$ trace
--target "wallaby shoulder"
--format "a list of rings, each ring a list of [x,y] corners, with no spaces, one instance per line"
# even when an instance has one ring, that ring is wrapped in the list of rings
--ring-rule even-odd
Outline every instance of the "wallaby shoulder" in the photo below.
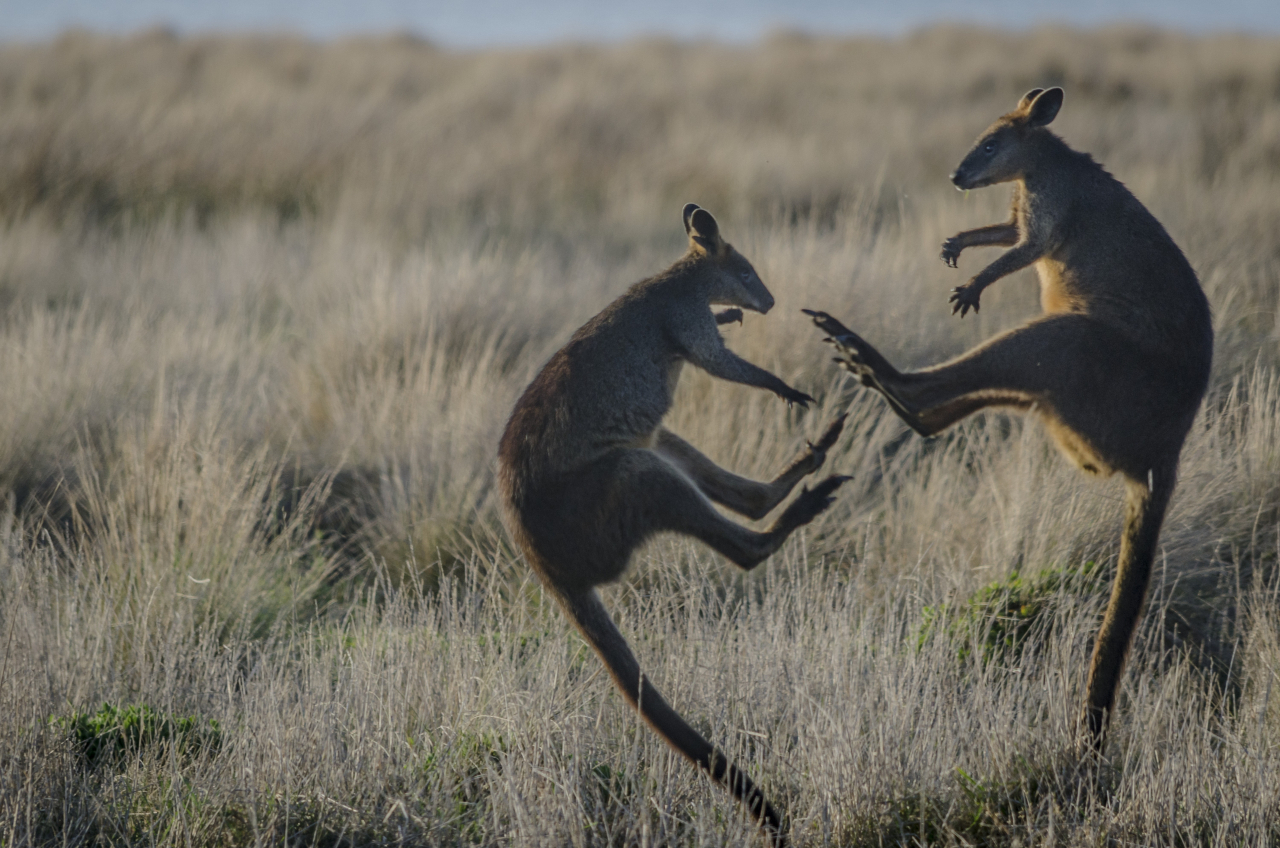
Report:
[[[680,261],[662,273],[636,283],[573,334],[569,342],[554,355],[518,400],[499,448],[500,456],[508,466],[539,476],[586,464],[610,448],[643,443],[658,427],[669,409],[686,354],[685,345],[691,336],[709,336],[721,344],[713,313],[705,300],[699,301],[693,279],[698,270],[696,264]]]
[[[1184,348],[1189,342],[1199,350],[1209,324],[1209,307],[1191,264],[1160,222],[1125,185],[1088,154],[1074,150],[1049,130],[1040,130],[1034,142],[1043,149],[1034,158],[1036,167],[1015,183],[1015,215],[1020,231],[1042,242],[1044,251],[1037,264],[1047,308],[1055,297],[1077,309],[1124,327],[1140,346],[1149,349]]]

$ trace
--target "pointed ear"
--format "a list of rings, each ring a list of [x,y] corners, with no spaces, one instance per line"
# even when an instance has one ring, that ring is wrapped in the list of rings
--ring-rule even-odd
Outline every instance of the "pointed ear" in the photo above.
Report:
[[[1037,96],[1029,106],[1027,125],[1034,127],[1045,126],[1052,122],[1058,113],[1063,101],[1064,94],[1062,88],[1054,87],[1043,92]]]
[[[1019,102],[1015,111],[1026,111],[1037,96],[1045,90],[1040,88],[1035,88],[1026,93]]]
[[[696,208],[690,216],[689,223],[691,240],[710,252],[714,252],[721,240],[717,222],[711,214],[704,209]]]
[[[691,218],[695,212],[700,208],[696,203],[688,203],[684,206],[682,216],[686,233],[692,235],[691,228]]]

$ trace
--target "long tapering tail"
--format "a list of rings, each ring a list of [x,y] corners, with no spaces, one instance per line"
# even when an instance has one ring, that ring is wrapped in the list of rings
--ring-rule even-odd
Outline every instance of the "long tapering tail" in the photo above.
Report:
[[[1099,754],[1103,747],[1108,720],[1112,711],[1126,656],[1140,617],[1165,513],[1176,482],[1176,468],[1154,469],[1145,481],[1127,480],[1126,510],[1118,564],[1111,595],[1092,655],[1083,721],[1088,743]]]
[[[750,778],[685,721],[666,701],[641,672],[636,658],[594,589],[586,592],[560,595],[560,600],[571,618],[605,664],[623,695],[649,725],[675,749],[729,790],[748,810],[753,818],[768,832],[776,846],[785,846],[784,819]]]

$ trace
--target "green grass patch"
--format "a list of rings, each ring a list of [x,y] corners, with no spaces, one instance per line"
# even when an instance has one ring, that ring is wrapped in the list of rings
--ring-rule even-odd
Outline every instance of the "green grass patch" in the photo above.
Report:
[[[70,716],[52,718],[51,723],[65,730],[90,766],[105,762],[118,764],[148,748],[171,745],[180,755],[189,756],[202,752],[215,752],[221,749],[222,731],[217,721],[193,716],[177,716],[160,712],[145,704],[119,707],[105,702],[96,713],[73,712]]]
[[[1014,570],[1007,578],[990,583],[960,602],[926,606],[923,611],[923,621],[917,632],[917,648],[922,647],[934,638],[944,638],[954,645],[958,660],[965,662],[976,652],[983,665],[996,661],[1009,661],[1019,657],[1030,636],[1036,632],[1047,636],[1053,625],[1053,614],[1065,598],[1095,594],[1102,586],[1104,575],[1096,562],[1088,561],[1078,569],[1050,568],[1029,575]]]

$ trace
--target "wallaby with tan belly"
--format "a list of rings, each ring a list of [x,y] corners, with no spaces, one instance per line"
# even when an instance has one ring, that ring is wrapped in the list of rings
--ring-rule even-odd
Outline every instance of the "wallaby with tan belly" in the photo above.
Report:
[[[998,336],[949,362],[914,372],[900,372],[864,340],[825,313],[807,311],[840,351],[842,365],[884,396],[898,415],[926,437],[981,409],[995,405],[1036,412],[1067,456],[1088,473],[1123,476],[1127,491],[1125,517],[1115,580],[1090,664],[1083,723],[1093,748],[1100,751],[1128,649],[1141,612],[1163,517],[1175,484],[1180,451],[1208,385],[1213,343],[1210,309],[1193,269],[1162,226],[1125,187],[1085,153],[1075,151],[1047,128],[1063,102],[1062,89],[1033,90],[982,134],[950,179],[963,190],[1014,182],[1013,215],[1008,222],[959,233],[943,242],[942,259],[954,268],[963,248],[981,245],[1009,246],[1009,250],[952,293],[953,312],[978,311],[982,289],[1002,277],[1034,263],[1040,279],[1043,317]]]
[[[771,483],[753,482],[722,469],[662,425],[685,362],[720,378],[772,391],[788,402],[804,405],[812,399],[726,349],[716,325],[741,318],[741,308],[766,314],[775,302],[748,261],[721,238],[715,218],[692,203],[684,208],[684,224],[690,239],[688,252],[666,271],[636,284],[576,332],[568,344],[555,354],[518,400],[499,445],[499,484],[508,526],[525,557],[604,662],[625,698],[673,747],[730,790],[780,845],[784,838],[784,818],[750,779],[676,713],[641,673],[637,660],[594,589],[621,577],[634,549],[657,532],[671,531],[697,537],[743,569],[751,569],[777,550],[790,534],[826,509],[846,477],[832,476],[800,494],[764,532],[752,531],[724,518],[712,505],[712,501],[749,518],[762,518],[779,504],[802,478],[820,468],[844,425],[842,415]],[[734,307],[716,316],[711,304]]]

